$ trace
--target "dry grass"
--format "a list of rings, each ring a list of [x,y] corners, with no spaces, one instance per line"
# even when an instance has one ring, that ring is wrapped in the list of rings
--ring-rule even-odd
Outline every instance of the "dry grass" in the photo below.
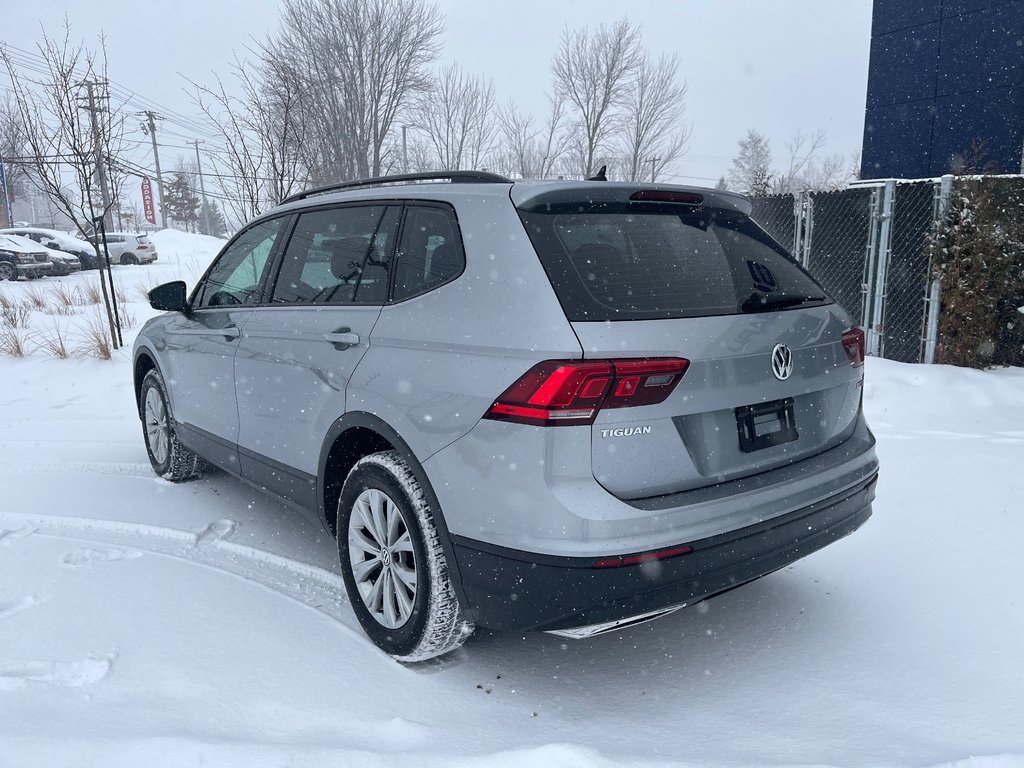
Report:
[[[0,292],[0,309],[4,309],[4,310],[12,308],[14,304],[13,300],[8,297],[4,292]]]
[[[22,303],[31,308],[41,310],[45,310],[47,306],[47,299],[45,290],[36,285],[32,285],[24,290],[23,294],[24,298]]]
[[[156,286],[147,287],[143,284],[139,284],[134,287],[139,298],[144,302],[148,304],[149,300],[149,292]]]
[[[115,285],[114,295],[116,300],[119,305],[128,304],[128,299],[126,291],[119,285]]]
[[[88,283],[82,290],[81,297],[84,305],[98,305],[102,303],[102,291],[100,285],[97,283]]]
[[[62,316],[70,316],[75,314],[76,308],[72,306],[58,303],[54,303],[47,306],[45,310],[46,314]]]
[[[21,358],[27,354],[28,334],[25,330],[14,327],[4,325],[0,327],[0,354]]]
[[[51,330],[40,334],[40,339],[38,347],[53,357],[59,359],[68,359],[71,355],[71,350],[68,345],[67,329],[62,327],[55,321]]]
[[[105,360],[111,359],[112,353],[112,345],[106,320],[100,312],[95,312],[86,318],[83,342],[75,348],[74,354],[79,357],[90,357]]]
[[[83,304],[81,292],[77,289],[64,284],[60,284],[51,288],[50,293],[55,305],[70,307],[79,306]]]
[[[124,330],[133,329],[137,324],[137,317],[128,309],[127,304],[119,306],[118,311],[121,327]]]
[[[12,329],[28,327],[31,315],[31,309],[27,306],[10,304],[12,305],[0,306],[0,325]]]

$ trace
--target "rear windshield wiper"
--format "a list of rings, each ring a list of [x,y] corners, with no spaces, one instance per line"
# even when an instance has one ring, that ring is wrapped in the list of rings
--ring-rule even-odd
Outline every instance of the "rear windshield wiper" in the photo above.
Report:
[[[825,301],[825,296],[808,296],[803,294],[769,293],[754,291],[744,302],[741,308],[744,313],[752,313],[769,311],[816,301]]]

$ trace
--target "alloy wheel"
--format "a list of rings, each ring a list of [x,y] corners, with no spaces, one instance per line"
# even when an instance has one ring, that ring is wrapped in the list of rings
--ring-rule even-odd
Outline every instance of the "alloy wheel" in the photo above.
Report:
[[[366,608],[378,623],[391,630],[401,627],[410,619],[415,602],[418,584],[415,554],[407,523],[399,506],[383,491],[369,487],[356,498],[348,524],[349,559],[356,586]]]
[[[145,405],[145,425],[147,440],[149,446],[157,463],[162,465],[167,460],[169,452],[169,427],[166,409],[158,391],[154,388],[150,388],[146,394]]]

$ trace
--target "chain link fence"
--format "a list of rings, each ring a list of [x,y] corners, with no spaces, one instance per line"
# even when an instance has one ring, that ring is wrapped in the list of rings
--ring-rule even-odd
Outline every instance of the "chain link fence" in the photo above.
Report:
[[[861,183],[844,191],[812,192],[752,198],[753,218],[800,261],[867,332],[868,353],[903,362],[933,362],[940,326],[941,298],[937,282],[933,280],[930,241],[939,226],[955,179],[949,175],[940,179],[912,181],[884,180]],[[982,177],[976,183],[988,185],[1000,199],[1015,202],[1002,208],[1002,215],[1019,217],[1024,232],[1024,201],[1024,177]],[[1024,366],[1024,348],[1015,348],[1002,357]],[[1024,271],[1019,288],[1007,301],[1016,302],[1024,286]]]

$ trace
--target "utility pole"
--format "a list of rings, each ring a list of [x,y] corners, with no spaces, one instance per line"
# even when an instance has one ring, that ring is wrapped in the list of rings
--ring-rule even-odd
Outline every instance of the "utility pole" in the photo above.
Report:
[[[650,157],[646,162],[651,162],[651,181],[653,184],[656,180],[656,163],[662,159],[659,157]]]
[[[144,111],[136,114],[147,116],[148,122],[148,132],[152,142],[155,169],[160,203],[159,207],[160,211],[161,226],[166,229],[168,225],[165,204],[166,199],[161,170],[157,142],[155,121],[160,117],[154,111]],[[147,130],[145,126],[143,130]]]
[[[79,107],[90,112],[91,125],[93,137],[93,146],[103,208],[103,221],[106,229],[113,230],[113,223],[111,213],[111,203],[106,170],[106,160],[103,154],[103,147],[97,115],[100,111],[106,111],[104,107],[98,106],[97,102],[99,98],[96,92],[97,87],[106,85],[105,81],[88,80],[83,83],[87,89],[88,106]]]
[[[193,144],[195,148],[196,163],[201,195],[201,204],[203,215],[204,228],[203,233],[208,235],[212,234],[209,216],[209,205],[205,193],[205,189],[199,151],[199,140],[193,140]]]

